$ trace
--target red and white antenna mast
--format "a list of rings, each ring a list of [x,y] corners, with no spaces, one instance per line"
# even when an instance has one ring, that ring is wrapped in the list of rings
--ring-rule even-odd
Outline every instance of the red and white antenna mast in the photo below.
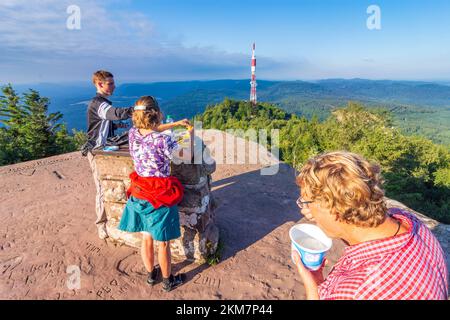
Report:
[[[252,51],[251,70],[251,80],[250,85],[251,83],[250,98],[250,102],[251,102],[253,106],[256,106],[257,102],[256,85],[257,86],[255,73],[256,67],[255,47],[255,43],[253,43]]]

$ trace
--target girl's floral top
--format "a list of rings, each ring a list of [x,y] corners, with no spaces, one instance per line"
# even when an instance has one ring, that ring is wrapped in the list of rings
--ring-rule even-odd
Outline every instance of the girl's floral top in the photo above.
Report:
[[[129,148],[130,154],[134,162],[135,170],[139,176],[146,177],[166,177],[170,176],[170,161],[172,158],[172,152],[178,148],[177,142],[169,135],[159,132],[152,132],[144,136],[142,136],[137,128],[134,127],[129,130]]]

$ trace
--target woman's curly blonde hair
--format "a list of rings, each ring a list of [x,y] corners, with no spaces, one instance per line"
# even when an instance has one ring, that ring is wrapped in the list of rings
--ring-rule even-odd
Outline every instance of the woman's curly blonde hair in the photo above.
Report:
[[[308,160],[301,169],[297,179],[297,183],[308,195],[312,197],[311,200],[323,200],[326,204],[328,209],[336,216],[336,220],[363,227],[375,227],[383,223],[386,218],[387,208],[384,199],[384,191],[382,188],[383,180],[381,176],[379,165],[370,163],[360,155],[349,152],[339,151],[319,155]]]
[[[132,115],[132,119],[134,127],[141,129],[155,129],[161,122],[162,118],[162,114],[156,99],[151,96],[144,96],[137,100],[134,106],[144,106],[147,108],[144,110],[134,110]]]

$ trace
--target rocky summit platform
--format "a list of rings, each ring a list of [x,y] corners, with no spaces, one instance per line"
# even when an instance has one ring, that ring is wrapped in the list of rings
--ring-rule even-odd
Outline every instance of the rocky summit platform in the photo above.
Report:
[[[290,258],[289,228],[302,219],[295,202],[299,192],[294,182],[295,173],[290,166],[281,163],[277,175],[267,176],[260,175],[261,165],[235,165],[219,164],[213,176],[212,193],[217,203],[215,222],[220,230],[220,262],[214,266],[184,261],[174,261],[174,271],[187,273],[187,283],[169,293],[163,292],[161,284],[151,287],[146,284],[146,274],[137,249],[99,239],[96,234],[94,206],[95,188],[87,159],[77,152],[0,168],[0,289],[0,299],[305,299],[305,292]],[[341,241],[334,241],[332,249],[328,256],[330,264],[324,271],[328,272],[341,253],[344,245]],[[435,223],[440,239],[449,239],[449,227]],[[79,288],[74,288],[74,278],[79,270]],[[442,244],[448,254],[448,240]]]

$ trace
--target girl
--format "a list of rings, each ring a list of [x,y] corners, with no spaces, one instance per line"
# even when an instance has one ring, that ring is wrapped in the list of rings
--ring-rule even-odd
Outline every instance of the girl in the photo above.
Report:
[[[136,102],[132,118],[133,126],[129,132],[129,150],[134,163],[135,171],[130,175],[131,185],[127,192],[128,200],[119,225],[119,229],[128,232],[143,232],[141,251],[143,262],[148,272],[147,283],[153,286],[156,282],[160,271],[154,264],[154,256],[153,239],[159,241],[158,260],[163,279],[163,290],[169,291],[183,283],[185,274],[171,275],[171,263],[170,240],[181,237],[178,210],[177,205],[183,197],[183,187],[177,178],[170,176],[170,162],[173,152],[178,148],[178,144],[171,136],[159,132],[180,125],[190,128],[191,142],[193,131],[188,119],[168,124],[161,124],[162,114],[156,100],[150,96],[143,96]]]

